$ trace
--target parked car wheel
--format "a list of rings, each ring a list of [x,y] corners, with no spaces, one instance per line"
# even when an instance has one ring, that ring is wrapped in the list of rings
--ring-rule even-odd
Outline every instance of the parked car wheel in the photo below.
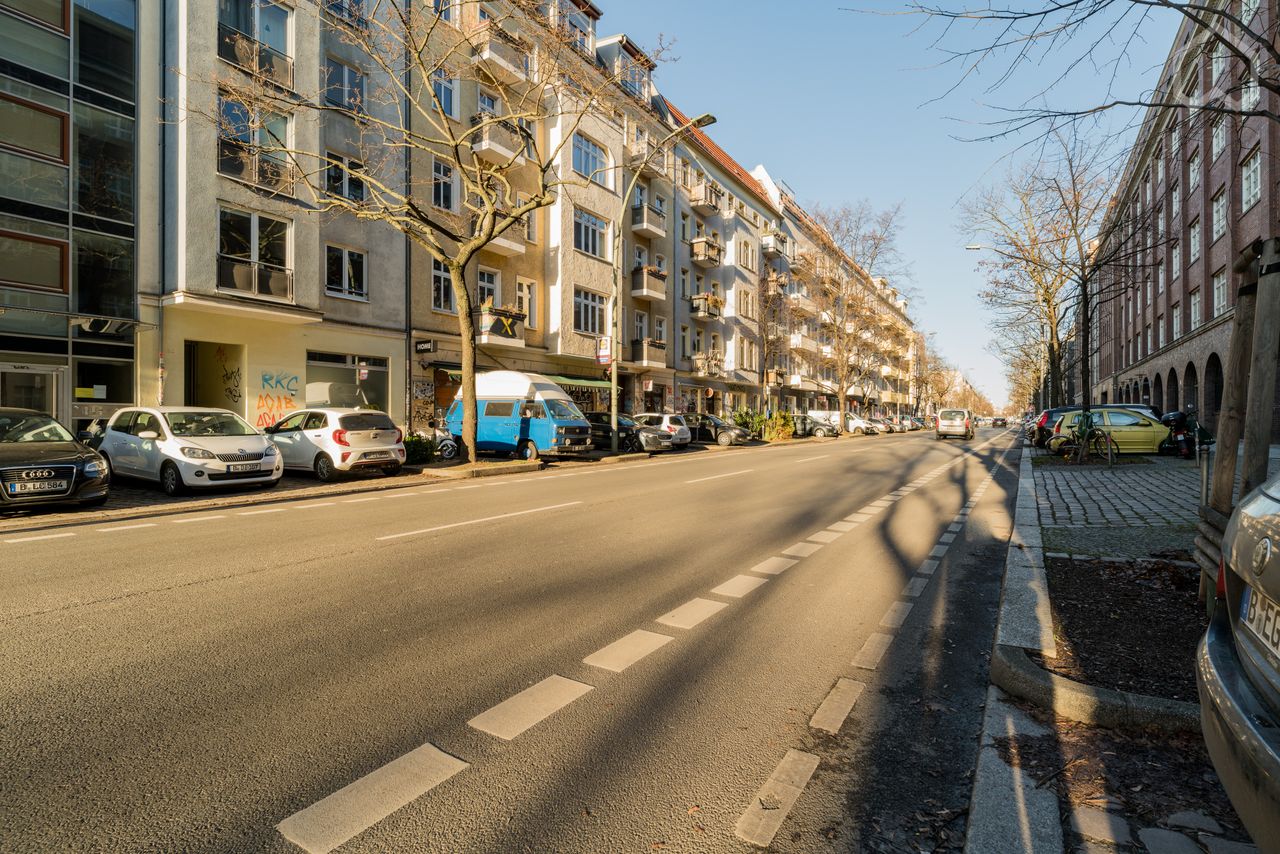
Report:
[[[722,432],[715,438],[718,445],[727,447],[731,445],[733,441],[733,438],[731,434],[727,432]]]
[[[853,430],[853,435],[864,435],[864,431],[862,427],[858,427]]]
[[[638,453],[643,451],[643,446],[639,435],[631,435],[625,441],[621,449],[625,453]]]
[[[532,461],[537,460],[539,456],[537,445],[527,440],[521,443],[517,451],[517,455],[521,460]]]
[[[326,454],[321,453],[317,456],[313,464],[313,468],[316,478],[323,482],[331,482],[337,479],[338,472],[331,458]]]
[[[165,462],[161,469],[160,476],[161,487],[165,494],[171,497],[181,496],[185,491],[185,485],[177,466],[170,462]]]
[[[392,465],[386,466],[381,469],[385,476],[394,476],[399,474],[402,468],[401,464],[397,463]]]

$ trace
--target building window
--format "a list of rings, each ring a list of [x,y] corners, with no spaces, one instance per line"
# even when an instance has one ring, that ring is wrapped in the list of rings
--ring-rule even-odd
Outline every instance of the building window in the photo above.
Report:
[[[131,119],[77,102],[74,106],[73,129],[75,135],[74,150],[75,209],[80,212],[116,220],[132,223],[134,212],[134,123]]]
[[[1176,340],[1181,337],[1182,331],[1182,316],[1180,303],[1176,303],[1171,306],[1172,320],[1172,339]]]
[[[365,83],[364,76],[359,70],[330,57],[326,62],[326,82],[325,99],[328,104],[344,108],[355,113],[362,113],[365,99]]]
[[[1226,140],[1226,123],[1224,117],[1219,116],[1213,120],[1211,128],[1211,160],[1216,160],[1225,148]]]
[[[1200,185],[1201,161],[1200,155],[1198,150],[1191,154],[1188,161],[1188,174],[1189,190],[1194,190]]]
[[[260,214],[225,208],[219,211],[218,287],[259,296],[292,299],[291,272],[289,268],[289,223]]]
[[[608,187],[608,162],[605,150],[600,145],[580,134],[575,133],[573,141],[573,169],[578,173],[598,185]]]
[[[364,253],[333,246],[326,246],[326,293],[333,295],[367,300]]]
[[[654,321],[654,340],[660,342],[665,342],[666,338],[666,318],[658,314]]]
[[[1224,234],[1226,229],[1226,219],[1227,207],[1225,189],[1223,187],[1213,198],[1211,204],[1211,228],[1212,240],[1216,240]]]
[[[442,21],[449,22],[453,20],[453,0],[431,0],[433,13]]]
[[[0,231],[0,283],[25,288],[63,292],[67,292],[67,275],[68,245],[65,240],[56,240],[8,231]]]
[[[1158,241],[1163,241],[1165,234],[1165,221],[1163,208],[1157,208],[1155,212],[1156,230],[1156,236]]]
[[[1179,278],[1181,270],[1181,262],[1180,243],[1174,240],[1170,245],[1169,255],[1170,267],[1170,276],[1171,280],[1175,280]]]
[[[634,313],[634,336],[635,340],[641,340],[648,337],[649,325],[649,320],[648,313],[637,309]]]
[[[1164,315],[1162,314],[1157,316],[1156,321],[1156,348],[1160,349],[1164,347],[1165,343],[1164,337],[1165,331]]]
[[[1171,216],[1176,220],[1181,214],[1181,208],[1180,187],[1178,183],[1174,182],[1171,187],[1170,192],[1170,202]]]
[[[446,266],[438,260],[432,259],[432,308],[437,311],[449,313],[455,313],[453,286],[451,276]]]
[[[606,258],[606,249],[608,233],[608,223],[599,217],[580,209],[575,209],[574,218],[574,248],[600,259]]]
[[[1260,150],[1256,150],[1247,157],[1242,165],[1241,184],[1241,208],[1242,212],[1249,210],[1260,199],[1261,189],[1261,165]]]
[[[537,329],[537,284],[532,281],[518,279],[516,285],[516,309],[526,315],[525,324],[527,328]]]
[[[574,330],[584,335],[603,335],[606,329],[605,318],[605,297],[601,294],[575,287],[574,294]]]
[[[1164,276],[1164,267],[1163,263],[1156,263],[1156,290],[1157,294],[1163,294],[1165,285]]]
[[[1202,302],[1200,290],[1196,289],[1190,293],[1190,329],[1193,330],[1197,329],[1201,323],[1202,317]]]
[[[1180,120],[1176,117],[1171,121],[1170,130],[1170,147],[1171,153],[1174,158],[1179,158],[1181,154],[1182,138]]]
[[[1213,317],[1217,317],[1221,315],[1226,311],[1227,305],[1227,277],[1225,268],[1213,273],[1212,280]]]
[[[1255,77],[1251,76],[1241,85],[1241,106],[1243,110],[1248,111],[1254,110],[1258,106],[1260,99],[1260,87],[1258,81]]]
[[[1241,20],[1244,24],[1248,25],[1256,14],[1260,5],[1260,0],[1242,0],[1241,7]]]
[[[331,196],[339,196],[354,201],[361,202],[365,200],[365,185],[361,175],[364,166],[358,161],[335,153],[327,153],[329,164],[326,169],[326,192]]]
[[[496,271],[488,270],[479,270],[477,276],[477,295],[478,301],[482,306],[486,303],[495,306],[501,305],[501,298],[500,277]]]
[[[444,115],[453,118],[457,118],[456,105],[455,82],[449,75],[448,71],[442,68],[437,68],[432,74],[432,87],[433,95],[439,108]]]
[[[1165,163],[1163,147],[1158,146],[1155,152],[1155,160],[1156,180],[1157,184],[1163,183],[1165,178]]]
[[[1224,43],[1216,39],[1211,53],[1210,70],[1210,83],[1216,84],[1225,70],[1227,63],[1227,49]]]
[[[354,355],[307,351],[306,377],[307,395],[318,405],[338,407],[353,407],[386,411],[390,400],[388,361],[385,357]]]
[[[1189,258],[1190,262],[1195,262],[1200,257],[1200,224],[1197,218],[1189,227],[1188,235],[1189,251]]]
[[[480,112],[492,116],[498,116],[501,112],[501,104],[500,100],[497,96],[486,90],[480,89],[478,92],[478,107]]]
[[[38,104],[0,93],[0,147],[6,147],[22,153],[45,158],[64,164],[69,164],[68,115]]]
[[[688,359],[690,355],[689,346],[690,346],[689,335],[689,327],[682,325],[680,331],[680,355],[682,359]]]
[[[455,180],[453,169],[449,164],[439,160],[433,160],[433,172],[432,201],[434,206],[451,211],[455,209]]]

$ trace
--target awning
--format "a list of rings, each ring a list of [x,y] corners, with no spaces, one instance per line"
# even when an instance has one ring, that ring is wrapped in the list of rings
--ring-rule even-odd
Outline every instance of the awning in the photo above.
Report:
[[[607,380],[572,377],[557,375],[543,375],[552,381],[560,385],[570,385],[574,386],[607,389],[611,387],[611,383]],[[446,370],[447,374],[452,380],[461,382],[461,370]]]

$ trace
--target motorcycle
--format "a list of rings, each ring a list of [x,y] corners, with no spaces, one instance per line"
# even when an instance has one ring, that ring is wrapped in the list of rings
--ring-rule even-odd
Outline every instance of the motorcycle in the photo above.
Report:
[[[1169,429],[1169,434],[1161,443],[1158,450],[1161,455],[1176,455],[1184,459],[1189,459],[1195,453],[1190,433],[1188,429],[1189,412],[1179,411],[1173,411],[1164,414],[1160,420],[1162,425]]]
[[[428,422],[427,428],[413,431],[419,438],[428,439],[433,442],[435,455],[444,460],[449,461],[457,458],[459,453],[459,446],[454,436],[447,430],[439,426],[435,420]]]

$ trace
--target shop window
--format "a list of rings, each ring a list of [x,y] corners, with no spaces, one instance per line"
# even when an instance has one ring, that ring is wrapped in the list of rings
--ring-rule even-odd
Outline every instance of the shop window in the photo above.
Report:
[[[130,102],[134,101],[135,7],[133,0],[75,0],[76,30],[76,82]]]
[[[134,401],[134,370],[132,362],[115,362],[79,360],[75,363],[74,401],[81,402],[129,404]]]
[[[339,354],[309,351],[307,357],[306,405],[352,407],[387,411],[389,395],[388,359],[379,357]]]
[[[66,242],[0,230],[0,284],[45,290],[65,292],[68,248]]]

